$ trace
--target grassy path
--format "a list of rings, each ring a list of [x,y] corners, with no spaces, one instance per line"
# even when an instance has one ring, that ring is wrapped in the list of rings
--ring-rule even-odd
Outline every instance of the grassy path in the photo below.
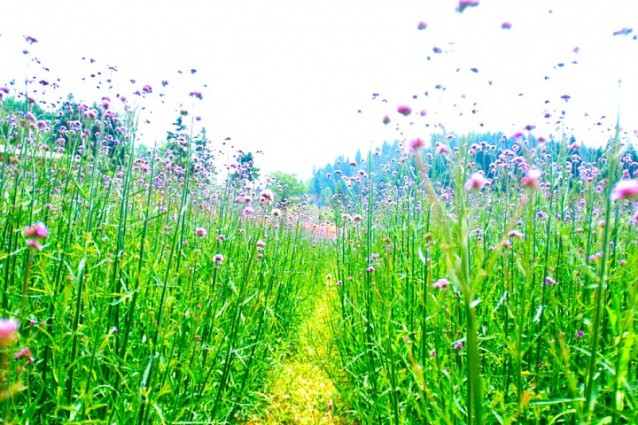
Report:
[[[329,289],[319,291],[311,296],[307,301],[306,307],[307,313],[301,325],[296,345],[291,348],[291,356],[273,371],[272,378],[265,389],[264,400],[265,407],[261,418],[254,418],[247,424],[254,425],[286,424],[315,425],[344,425],[354,423],[335,414],[335,407],[339,407],[339,395],[332,381],[321,365],[321,361],[332,361],[330,349],[331,333],[327,320],[330,313]]]

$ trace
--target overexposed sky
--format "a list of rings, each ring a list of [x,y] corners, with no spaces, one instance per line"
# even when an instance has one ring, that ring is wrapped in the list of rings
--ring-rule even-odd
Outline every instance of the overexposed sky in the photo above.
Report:
[[[435,125],[442,124],[451,132],[503,131],[512,134],[529,124],[537,126],[536,134],[559,136],[562,129],[573,130],[588,144],[605,144],[620,108],[621,125],[635,143],[638,118],[638,3],[633,0],[534,0],[481,0],[479,6],[457,13],[457,1],[391,0],[190,0],[179,1],[113,0],[106,2],[32,0],[28,3],[4,2],[0,5],[0,86],[14,78],[20,91],[26,76],[60,81],[60,89],[45,88],[49,94],[64,97],[71,90],[78,100],[91,102],[120,93],[144,106],[140,139],[149,145],[163,136],[181,108],[201,118],[215,146],[230,152],[231,146],[249,151],[263,150],[256,163],[266,171],[280,170],[297,173],[302,179],[340,154],[349,155],[397,138],[428,137]],[[154,91],[143,99],[132,94],[148,83]],[[400,116],[395,109],[404,103],[415,110],[409,117]],[[187,96],[193,89],[204,93],[202,102]],[[38,38],[38,43],[27,45],[24,35]],[[612,35],[623,28],[634,29],[630,34]],[[381,123],[386,113],[393,122],[386,126]],[[417,28],[421,20],[428,25],[423,31]],[[502,29],[502,23],[511,22],[511,29]],[[222,146],[224,138],[232,138],[228,145]],[[566,119],[556,124],[564,110]],[[113,89],[104,82],[111,77]]]

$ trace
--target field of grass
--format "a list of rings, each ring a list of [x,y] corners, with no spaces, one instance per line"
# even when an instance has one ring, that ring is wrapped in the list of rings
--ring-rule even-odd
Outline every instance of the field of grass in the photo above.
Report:
[[[433,147],[420,140],[402,140],[407,154],[399,170],[390,167],[380,184],[372,155],[351,174],[330,178],[347,181],[321,210],[310,196],[284,201],[277,197],[277,183],[255,180],[251,161],[238,161],[222,180],[214,173],[204,135],[189,134],[183,113],[165,147],[136,146],[136,111],[112,114],[107,101],[91,106],[65,101],[61,116],[45,112],[31,99],[4,87],[0,107],[0,421],[4,424],[513,424],[630,424],[638,422],[638,179],[638,163],[622,143],[617,128],[601,157],[587,158],[576,143],[515,135],[510,148],[441,135]],[[480,167],[490,157],[488,170]]]

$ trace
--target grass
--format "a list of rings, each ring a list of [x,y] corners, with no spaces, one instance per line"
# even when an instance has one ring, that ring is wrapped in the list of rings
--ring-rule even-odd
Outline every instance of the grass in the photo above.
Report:
[[[136,148],[136,115],[130,108],[120,117],[108,114],[108,108],[67,102],[61,115],[49,114],[25,100],[0,105],[0,274],[2,326],[0,330],[0,413],[3,423],[136,424],[256,423],[323,424],[514,424],[629,424],[638,421],[638,355],[637,346],[638,264],[636,194],[617,195],[617,181],[630,179],[638,167],[619,140],[619,128],[602,158],[582,158],[577,146],[554,140],[549,156],[546,145],[518,139],[513,149],[442,138],[438,154],[420,144],[396,175],[388,172],[383,185],[373,184],[372,155],[367,159],[369,169],[352,175],[321,216],[309,202],[277,203],[266,185],[252,179],[255,171],[250,161],[239,161],[224,182],[218,182],[202,137],[190,133],[183,119],[165,147]],[[478,155],[495,166],[480,170]],[[329,225],[317,217],[331,215]]]

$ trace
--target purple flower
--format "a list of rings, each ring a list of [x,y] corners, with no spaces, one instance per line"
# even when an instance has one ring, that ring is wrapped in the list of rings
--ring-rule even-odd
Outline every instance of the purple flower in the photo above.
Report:
[[[217,254],[213,256],[213,261],[215,264],[216,265],[220,265],[223,263],[224,257],[222,254]]]
[[[204,237],[208,234],[207,233],[206,229],[199,227],[195,229],[195,234],[199,237]]]

